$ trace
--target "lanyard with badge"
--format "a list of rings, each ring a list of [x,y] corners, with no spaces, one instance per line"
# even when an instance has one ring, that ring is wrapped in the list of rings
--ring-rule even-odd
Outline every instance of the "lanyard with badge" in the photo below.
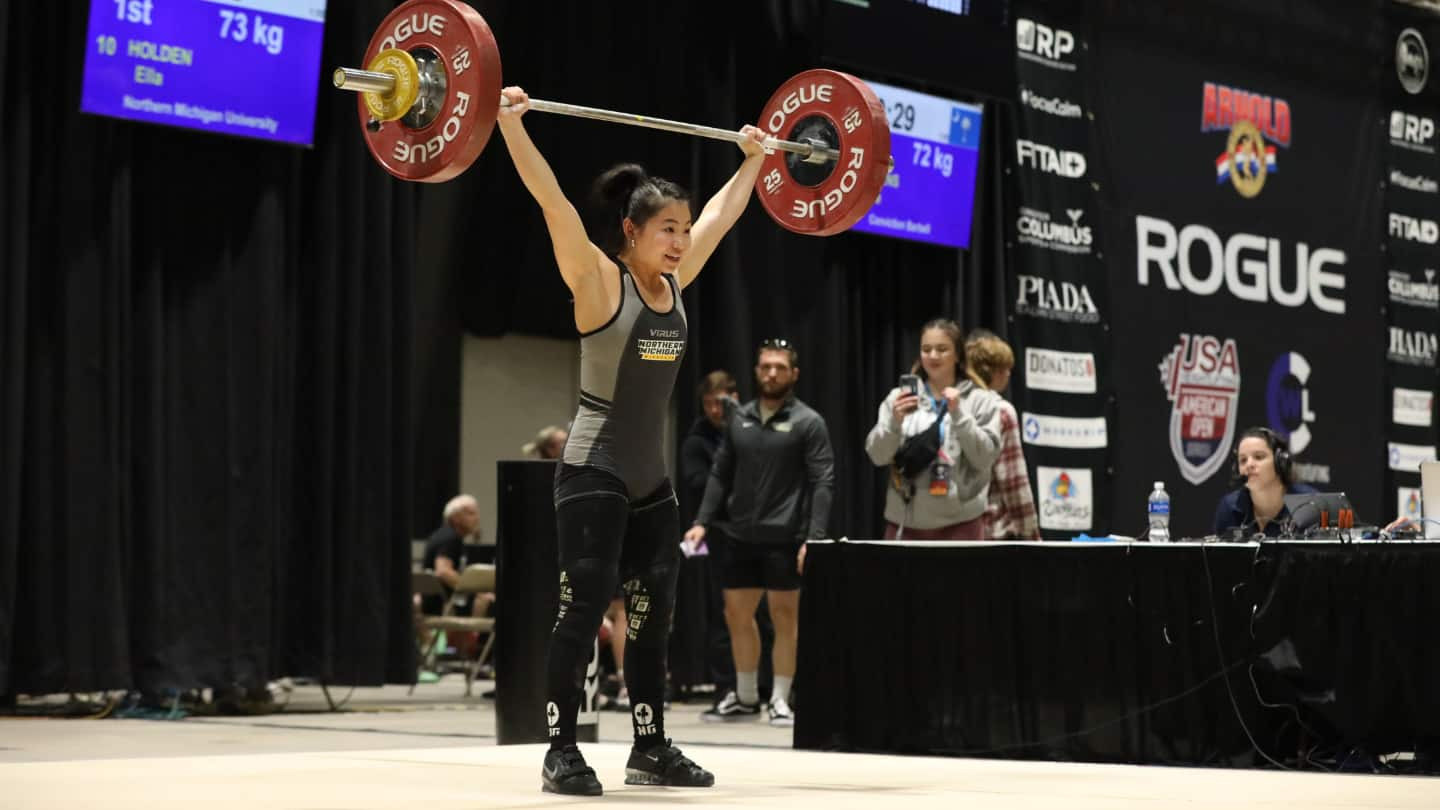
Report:
[[[943,397],[931,397],[931,403],[936,413],[936,418],[940,423],[939,431],[940,445],[936,457],[931,466],[931,480],[929,492],[932,496],[945,496],[948,492],[952,467],[951,460],[944,448],[944,439],[947,426],[946,421],[948,406],[948,401]]]

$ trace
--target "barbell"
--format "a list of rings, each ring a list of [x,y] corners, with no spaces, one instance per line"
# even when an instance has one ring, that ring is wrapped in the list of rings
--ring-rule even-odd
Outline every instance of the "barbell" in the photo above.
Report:
[[[459,175],[475,162],[492,134],[501,107],[510,103],[501,94],[501,59],[493,33],[479,13],[460,0],[409,0],[388,14],[370,41],[362,69],[340,67],[332,74],[335,87],[359,93],[358,108],[367,148],[386,171],[403,180],[440,183]],[[825,236],[844,231],[864,216],[878,198],[891,165],[889,128],[884,109],[874,91],[859,78],[837,71],[813,68],[783,82],[761,111],[759,127],[767,133],[765,159],[755,189],[767,213],[786,229],[803,234]],[[744,139],[738,131],[532,98],[532,110],[735,142]]]

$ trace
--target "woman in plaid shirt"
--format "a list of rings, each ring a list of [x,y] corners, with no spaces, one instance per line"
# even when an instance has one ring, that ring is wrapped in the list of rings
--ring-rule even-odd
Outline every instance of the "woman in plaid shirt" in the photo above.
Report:
[[[993,469],[985,515],[988,540],[1040,540],[1037,516],[1022,448],[1019,421],[1014,406],[1001,398],[1001,449]],[[1007,387],[1014,364],[1014,352],[1007,343],[987,330],[973,330],[967,338],[965,344],[966,359],[971,370],[994,392],[1002,394]]]

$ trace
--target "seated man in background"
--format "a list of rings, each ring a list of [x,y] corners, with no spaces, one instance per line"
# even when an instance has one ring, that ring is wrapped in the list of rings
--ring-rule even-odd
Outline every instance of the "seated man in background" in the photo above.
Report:
[[[447,503],[443,511],[443,524],[427,539],[423,561],[424,570],[433,572],[449,590],[453,590],[458,583],[463,562],[465,544],[479,542],[479,516],[478,503],[472,495],[462,494],[454,497]],[[470,605],[470,615],[483,616],[495,597],[493,593],[479,594]],[[437,614],[444,605],[425,605],[426,612]]]

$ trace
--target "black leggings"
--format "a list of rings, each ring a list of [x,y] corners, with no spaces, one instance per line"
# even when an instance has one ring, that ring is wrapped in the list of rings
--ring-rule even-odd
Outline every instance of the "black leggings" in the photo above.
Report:
[[[680,561],[681,534],[676,498],[668,481],[644,497],[632,502],[622,481],[611,473],[596,468],[563,465],[556,475],[555,500],[559,546],[560,590],[558,616],[549,647],[547,661],[547,725],[552,749],[575,743],[577,714],[590,653],[607,606],[620,583],[628,600],[624,672],[631,705],[636,748],[644,748],[664,740],[663,708],[666,676],[666,655]]]

